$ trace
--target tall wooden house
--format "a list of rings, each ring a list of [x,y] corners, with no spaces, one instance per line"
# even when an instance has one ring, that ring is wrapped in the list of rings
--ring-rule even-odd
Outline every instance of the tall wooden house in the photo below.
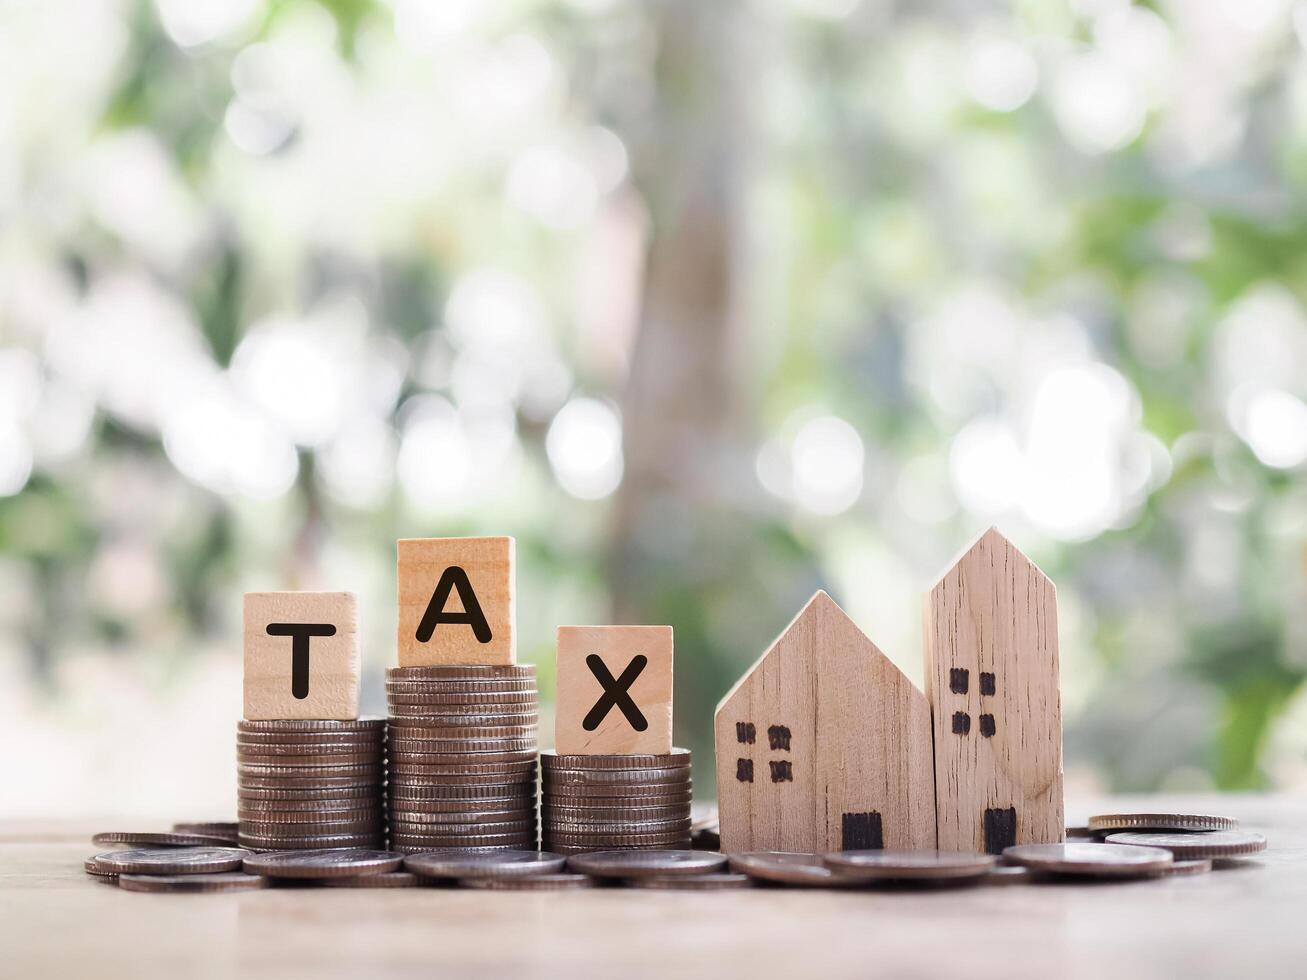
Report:
[[[773,644],[717,706],[715,720],[717,775],[722,849],[729,851],[776,850],[816,852],[859,848],[932,849],[937,845],[930,712],[927,700],[825,592],[818,592]]]
[[[934,757],[939,849],[997,853],[1013,843],[1061,842],[1064,835],[1062,752],[1056,600],[1055,587],[1033,563],[994,528],[973,543],[926,597],[925,647],[927,691],[934,715]]]

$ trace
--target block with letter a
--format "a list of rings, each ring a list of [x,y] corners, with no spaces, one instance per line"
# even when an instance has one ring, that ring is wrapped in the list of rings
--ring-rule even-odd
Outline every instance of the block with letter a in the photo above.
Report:
[[[672,750],[673,629],[669,626],[561,626],[557,632],[557,690],[556,749],[560,754],[583,755],[610,754],[666,754]]]
[[[357,628],[357,599],[349,592],[258,592],[244,595],[244,717],[249,720],[282,719],[327,719],[350,720],[358,717],[360,662]]]
[[[516,662],[515,607],[515,541],[510,536],[432,539],[402,539],[397,542],[398,613],[398,661],[400,666],[445,665],[508,665]]]

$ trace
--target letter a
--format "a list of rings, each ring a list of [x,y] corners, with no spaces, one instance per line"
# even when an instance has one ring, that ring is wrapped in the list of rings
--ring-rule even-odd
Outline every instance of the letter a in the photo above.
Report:
[[[492,640],[492,632],[465,570],[458,566],[449,566],[443,573],[434,591],[416,631],[416,640],[423,643],[430,641],[437,626],[443,623],[470,625],[476,639],[484,645]],[[457,590],[464,612],[445,612],[444,608],[452,588]]]

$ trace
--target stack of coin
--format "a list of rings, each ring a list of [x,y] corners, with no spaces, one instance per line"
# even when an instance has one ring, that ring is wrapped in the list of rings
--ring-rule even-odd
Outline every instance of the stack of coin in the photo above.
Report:
[[[348,720],[244,720],[237,725],[239,845],[252,850],[290,850],[328,848],[383,848],[385,825],[384,800],[386,725],[383,718]]]
[[[542,789],[542,841],[546,850],[568,855],[592,851],[623,849],[679,849],[691,847],[691,752],[677,747],[669,754],[619,755],[560,755],[549,751],[541,754]]]
[[[534,849],[537,845],[536,771],[538,700],[534,666],[449,665],[389,668],[386,687],[390,716],[388,811],[391,845],[395,850],[412,852],[452,847]]]

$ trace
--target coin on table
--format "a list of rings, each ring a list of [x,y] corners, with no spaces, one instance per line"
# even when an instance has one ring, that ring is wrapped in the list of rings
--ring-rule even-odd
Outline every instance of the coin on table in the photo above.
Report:
[[[1169,834],[1124,832],[1111,834],[1106,839],[1108,845],[1129,845],[1165,849],[1177,858],[1191,859],[1240,857],[1264,851],[1267,845],[1266,838],[1259,834],[1241,831],[1211,831],[1213,832],[1186,834],[1182,833]]]
[[[347,720],[284,719],[262,720],[242,720],[238,722],[238,732],[283,732],[330,733],[368,731],[384,731],[386,719],[378,717]]]
[[[176,847],[185,847],[215,845],[223,845],[229,843],[228,834],[208,834],[145,832],[103,832],[95,834],[92,838],[92,843],[101,846],[114,844],[133,845],[146,845]]]
[[[809,887],[852,887],[858,884],[858,880],[838,875],[824,864],[821,855],[812,853],[771,851],[767,852],[748,852],[730,855],[729,862],[731,870],[758,880],[779,884]]]
[[[961,881],[983,877],[993,868],[997,860],[993,855],[959,852],[937,851],[853,850],[826,854],[822,859],[824,864],[838,874],[865,880],[904,880]]]
[[[503,878],[547,874],[561,871],[567,860],[560,855],[545,852],[521,850],[507,850],[496,852],[468,853],[453,848],[406,856],[404,869],[424,877],[448,879]]]
[[[85,860],[84,865],[84,869],[86,873],[100,879],[117,879],[118,874],[102,868],[95,857],[90,857]]]
[[[631,879],[629,884],[637,888],[676,890],[725,890],[751,887],[753,882],[751,878],[744,874],[725,872],[697,875],[673,875]]]
[[[1213,868],[1213,859],[1184,859],[1182,860],[1174,860],[1170,867],[1161,872],[1159,876],[1185,876],[1198,875],[1210,872]]]
[[[254,890],[266,887],[268,883],[266,878],[234,871],[224,873],[177,875],[139,875],[123,874],[118,878],[119,887],[127,891],[163,893],[207,893]]]
[[[1173,861],[1170,851],[1156,847],[1138,847],[1113,844],[1071,842],[1067,843],[1029,844],[1009,847],[1002,852],[1004,860],[1041,873],[1103,877],[1144,877],[1167,870]]]
[[[389,851],[333,848],[297,851],[275,852],[248,856],[243,864],[246,873],[282,878],[316,879],[357,876],[398,870],[403,862],[403,856]]]
[[[1112,831],[1165,831],[1188,832],[1234,830],[1238,828],[1238,819],[1229,816],[1174,813],[1119,813],[1090,816],[1087,829],[1094,834]]]
[[[721,853],[684,850],[609,850],[576,855],[568,859],[568,866],[571,870],[601,878],[632,878],[676,874],[703,874],[720,870],[727,862],[727,857]]]
[[[107,852],[94,856],[97,863],[104,871],[121,874],[198,874],[239,870],[243,860],[251,853],[245,849],[229,847],[170,847],[139,849]]]
[[[588,875],[563,872],[520,877],[498,878],[473,878],[460,880],[459,884],[468,887],[486,890],[521,891],[550,891],[584,889],[596,887],[596,881]]]
[[[542,766],[549,768],[592,770],[636,770],[679,767],[690,767],[692,754],[689,749],[673,748],[671,752],[666,754],[600,755],[561,755],[552,749],[540,752]]]

